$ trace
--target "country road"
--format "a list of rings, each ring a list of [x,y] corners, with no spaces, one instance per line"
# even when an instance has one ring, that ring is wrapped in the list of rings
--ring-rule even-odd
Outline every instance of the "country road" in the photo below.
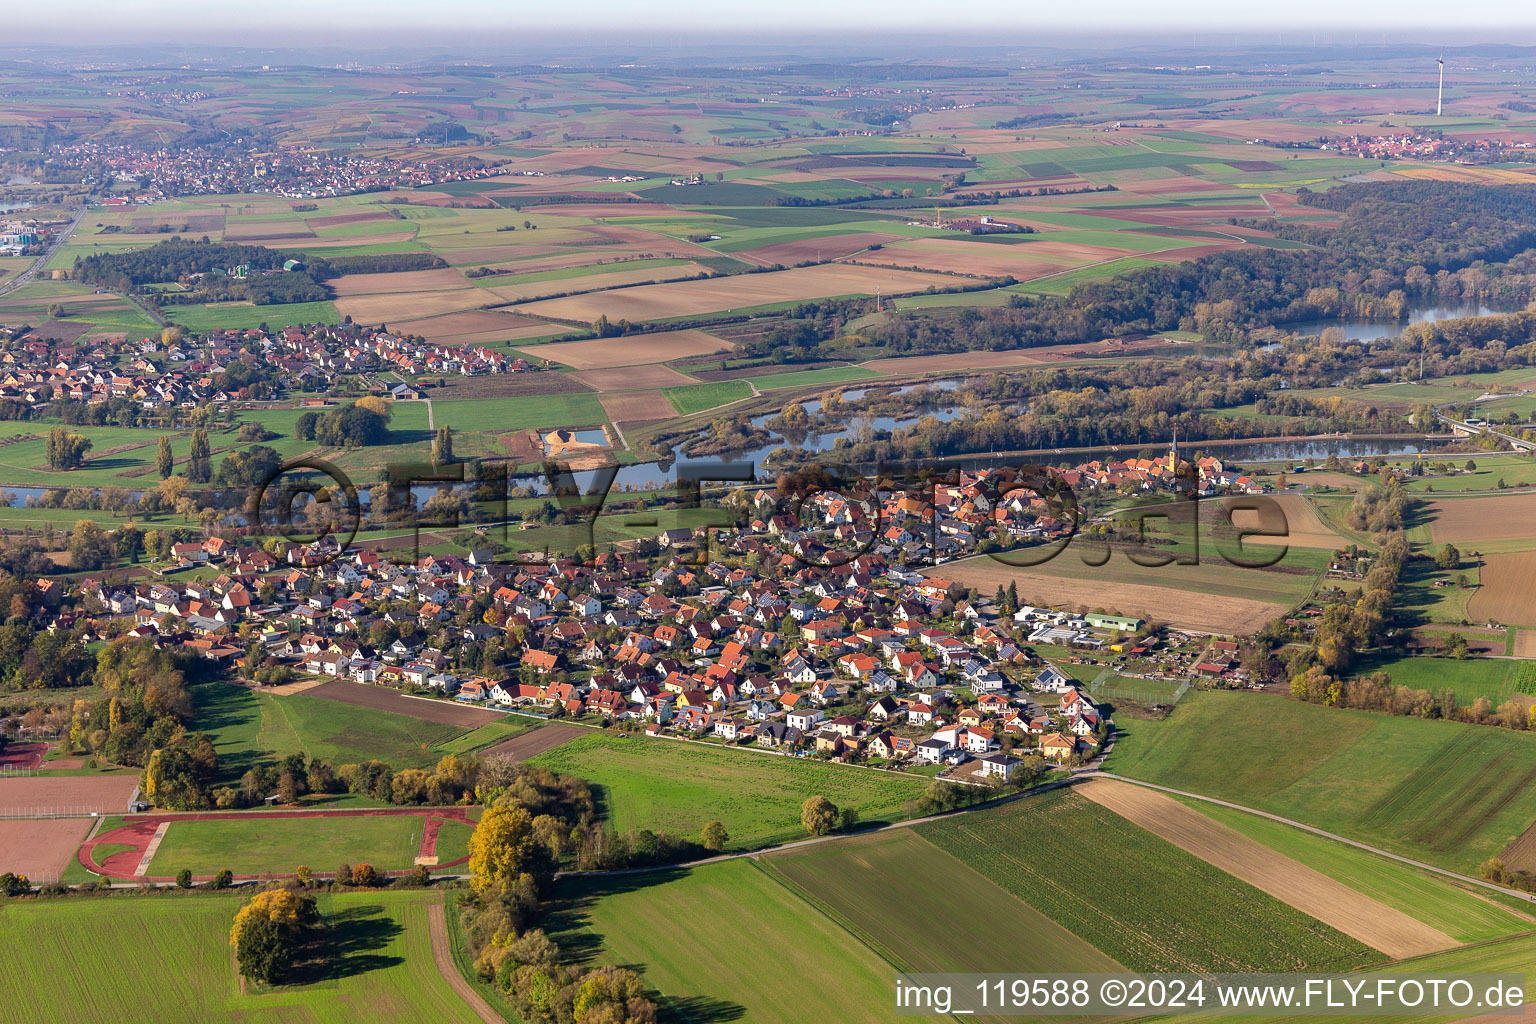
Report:
[[[32,280],[53,255],[68,239],[78,227],[90,208],[90,200],[87,199],[78,214],[65,230],[61,232],[45,252],[36,259],[33,264],[11,281],[0,283],[0,295],[4,295],[23,286]]]

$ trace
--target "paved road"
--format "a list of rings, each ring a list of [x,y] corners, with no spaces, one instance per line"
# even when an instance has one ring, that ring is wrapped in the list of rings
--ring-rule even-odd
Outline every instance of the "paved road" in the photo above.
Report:
[[[87,199],[78,214],[65,230],[60,233],[46,251],[34,261],[32,265],[15,278],[0,285],[0,296],[21,287],[33,279],[46,263],[76,230],[90,208],[90,199]]]

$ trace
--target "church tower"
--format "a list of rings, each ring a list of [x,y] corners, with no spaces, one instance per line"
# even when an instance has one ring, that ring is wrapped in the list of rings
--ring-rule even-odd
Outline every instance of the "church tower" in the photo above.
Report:
[[[1178,473],[1179,458],[1176,426],[1173,431],[1173,436],[1169,452],[1168,460],[1169,472],[1176,474]]]

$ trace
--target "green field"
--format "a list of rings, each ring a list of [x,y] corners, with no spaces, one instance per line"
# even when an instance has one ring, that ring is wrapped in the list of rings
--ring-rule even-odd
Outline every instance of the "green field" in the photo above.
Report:
[[[1490,893],[1470,890],[1452,881],[1270,819],[1199,800],[1178,798],[1199,812],[1374,899],[1442,931],[1461,942],[1475,942],[1536,929],[1536,917],[1513,911],[1489,898]]]
[[[1106,767],[1114,772],[1280,814],[1409,857],[1471,874],[1536,820],[1536,736],[1493,727],[1392,716],[1311,705],[1276,696],[1214,691],[1191,693],[1165,721],[1124,721]]]
[[[464,399],[433,402],[433,422],[437,427],[450,426],[455,432],[500,431],[531,429],[547,432],[563,427],[590,426],[606,422],[607,417],[595,393],[505,397],[478,400]]]
[[[530,763],[587,779],[599,788],[603,812],[620,832],[642,828],[695,840],[702,826],[713,819],[723,822],[730,836],[729,849],[752,849],[805,836],[800,820],[801,803],[811,795],[825,795],[837,805],[858,808],[862,823],[900,818],[904,802],[921,795],[927,780],[747,751],[734,751],[701,744],[597,734],[581,737],[530,759]]]
[[[1382,960],[1381,954],[1182,850],[1086,798],[1070,792],[1056,791],[1000,807],[915,826],[924,836],[1117,961],[1136,971],[1254,971],[1347,970]]]
[[[302,694],[281,696],[217,682],[194,687],[195,717],[191,728],[211,734],[219,758],[221,776],[231,781],[259,762],[297,752],[328,761],[334,766],[376,759],[388,762],[393,768],[430,767],[447,751],[440,747],[467,732],[461,728]]]
[[[216,304],[201,306],[171,306],[162,308],[162,316],[195,332],[205,332],[221,328],[254,328],[264,323],[273,328],[301,324],[338,324],[342,319],[330,301],[262,305],[258,306],[241,303]],[[336,250],[325,250],[329,255]]]
[[[750,378],[751,383],[761,390],[771,390],[794,387],[828,384],[867,379],[880,376],[874,371],[856,366],[834,366],[815,370],[793,371],[763,375]]]
[[[197,877],[211,876],[226,868],[236,875],[291,874],[301,863],[318,872],[330,872],[342,863],[367,863],[380,871],[409,869],[419,852],[424,818],[412,815],[262,818],[231,820],[176,821],[167,829],[147,873],[153,877],[170,877],[187,868]]]
[[[572,879],[561,882],[552,937],[566,949],[588,949],[591,962],[625,964],[643,972],[646,983],[660,991],[664,1018],[676,1021],[738,1021],[744,1024],[779,1024],[813,1015],[822,1020],[844,1022],[884,1019],[894,968],[814,908],[800,900],[749,860],[735,860],[686,870],[644,875],[642,885],[635,879]]]
[[[678,386],[662,389],[680,415],[688,415],[701,412],[750,397],[753,389],[747,382],[738,380]]]
[[[998,885],[908,828],[772,854],[761,861],[764,867],[891,962],[915,972],[1069,971],[1118,972],[1121,966]],[[994,942],[953,942],[912,925],[922,921],[1000,920],[1009,924]],[[937,885],[900,884],[909,879],[943,880]]]
[[[243,992],[228,945],[229,924],[244,897],[200,894],[146,898],[107,897],[8,903],[0,913],[0,939],[11,952],[9,967],[0,981],[0,1003],[9,1024],[52,1024],[66,1018],[73,1024],[119,1024],[131,1020],[178,1024],[208,1024],[211,1020],[243,1024],[349,1024],[364,1019],[385,1024],[480,1024],[477,1016],[451,989],[433,962],[428,925],[428,904],[441,898],[436,892],[321,894],[327,960],[307,983]]]

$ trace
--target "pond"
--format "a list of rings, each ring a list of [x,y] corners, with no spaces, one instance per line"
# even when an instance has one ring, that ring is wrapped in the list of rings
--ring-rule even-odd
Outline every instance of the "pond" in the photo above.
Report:
[[[1334,318],[1308,320],[1276,325],[1280,329],[1302,335],[1320,335],[1329,328],[1343,329],[1346,342],[1372,341],[1397,337],[1404,328],[1412,324],[1465,317],[1491,315],[1499,311],[1480,305],[1440,305],[1412,309],[1404,320],[1398,321]],[[1266,346],[1267,351],[1279,346]]]

